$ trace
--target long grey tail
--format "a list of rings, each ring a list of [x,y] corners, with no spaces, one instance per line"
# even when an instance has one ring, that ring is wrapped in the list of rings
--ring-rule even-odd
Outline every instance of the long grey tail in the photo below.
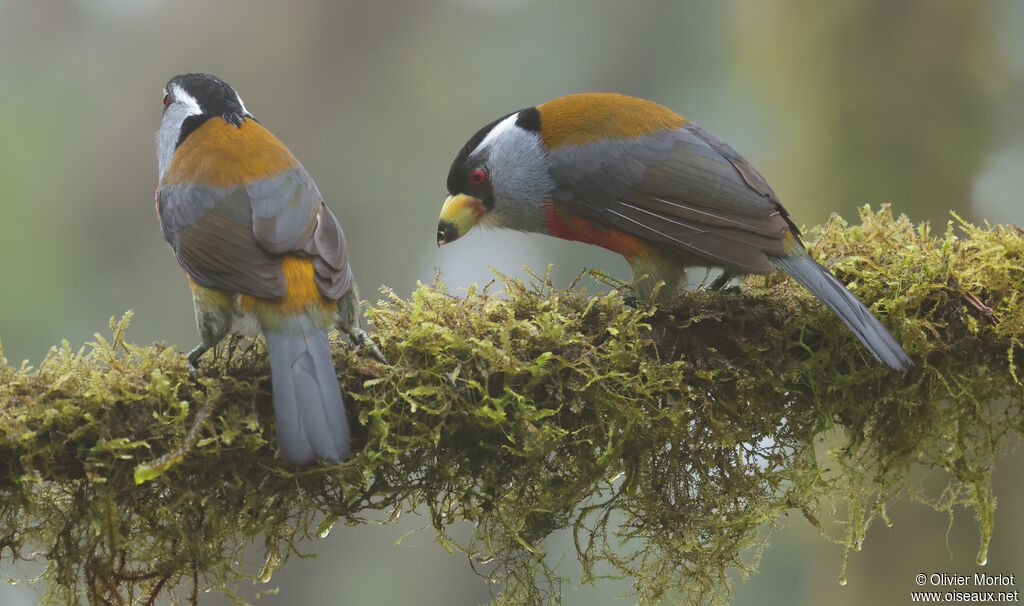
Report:
[[[798,253],[792,256],[772,258],[773,264],[791,276],[800,284],[806,288],[838,315],[876,359],[893,369],[905,372],[914,365],[909,356],[895,339],[873,314],[836,278],[827,270],[805,253]]]
[[[270,360],[273,398],[279,445],[282,454],[287,461],[299,465],[307,464],[315,458],[332,462],[340,461],[350,454],[350,432],[338,380],[332,360],[327,334],[306,317],[300,317],[301,330],[285,331],[264,330]]]

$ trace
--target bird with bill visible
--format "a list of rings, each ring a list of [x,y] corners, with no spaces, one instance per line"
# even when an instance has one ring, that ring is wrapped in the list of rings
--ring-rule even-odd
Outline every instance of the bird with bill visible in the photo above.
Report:
[[[766,274],[777,269],[784,271],[831,309],[879,362],[901,372],[914,366],[908,354],[874,315],[840,281],[807,254],[798,229],[772,189],[754,167],[721,139],[659,103],[612,93],[587,93],[566,96],[507,114],[477,131],[456,156],[446,181],[449,194],[442,207],[437,232],[438,246],[459,239],[477,224],[543,234],[604,247],[622,255],[631,266],[636,291],[643,298],[675,296],[689,267],[719,267],[724,273],[712,286],[721,287],[736,274]]]

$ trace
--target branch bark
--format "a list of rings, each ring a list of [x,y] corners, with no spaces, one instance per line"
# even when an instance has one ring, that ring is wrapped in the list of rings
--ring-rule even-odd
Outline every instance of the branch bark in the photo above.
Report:
[[[873,362],[836,318],[784,276],[748,277],[739,293],[689,292],[664,309],[628,306],[618,291],[590,295],[576,285],[562,292],[541,277],[527,283],[501,278],[502,298],[478,288],[459,298],[447,295],[443,283],[421,286],[407,300],[390,293],[368,311],[389,366],[332,341],[359,448],[353,458],[340,465],[290,469],[276,455],[266,356],[258,341],[208,358],[197,385],[190,380],[183,354],[163,345],[137,346],[125,340],[129,314],[77,352],[64,342],[36,368],[0,366],[0,557],[47,559],[47,597],[54,602],[120,603],[202,585],[232,595],[240,578],[269,578],[303,539],[325,535],[335,523],[417,508],[428,511],[441,541],[463,550],[503,587],[499,602],[527,603],[556,597],[562,579],[544,563],[543,540],[558,528],[574,532],[585,583],[608,573],[631,576],[642,601],[680,593],[694,603],[728,599],[728,569],[752,570],[747,548],[764,540],[764,523],[795,509],[821,530],[834,499],[849,503],[844,535],[832,536],[847,551],[861,542],[870,523],[895,499],[911,498],[947,512],[962,504],[978,511],[983,557],[994,522],[991,470],[1009,441],[1024,429],[1024,393],[1015,364],[1024,334],[1024,234],[1016,227],[977,228],[956,218],[938,235],[884,209],[862,212],[859,226],[836,219],[811,233],[811,251],[876,312],[915,359],[916,367],[904,377]],[[950,491],[942,502],[910,489],[911,463],[948,471]],[[267,564],[257,571],[235,563],[257,537],[264,536]],[[463,519],[475,524],[474,534],[461,544],[445,534],[449,524]],[[818,461],[813,445],[824,436],[839,443],[830,461]],[[206,405],[213,411],[189,444],[196,413]]]

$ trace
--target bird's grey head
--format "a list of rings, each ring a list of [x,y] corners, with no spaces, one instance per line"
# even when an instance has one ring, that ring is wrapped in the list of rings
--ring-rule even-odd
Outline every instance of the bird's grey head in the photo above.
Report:
[[[447,183],[449,195],[442,210],[438,230],[438,244],[444,244],[462,236],[478,222],[488,226],[535,232],[542,232],[545,228],[544,201],[550,197],[553,185],[549,172],[548,157],[539,135],[539,120],[536,108],[528,108],[505,116],[480,129],[464,146],[451,166]]]

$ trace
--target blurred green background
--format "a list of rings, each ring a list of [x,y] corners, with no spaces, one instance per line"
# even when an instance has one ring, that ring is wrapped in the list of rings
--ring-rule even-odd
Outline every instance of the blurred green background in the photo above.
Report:
[[[607,89],[647,97],[672,107],[730,142],[766,176],[798,223],[815,226],[835,211],[854,221],[858,205],[891,202],[898,211],[942,227],[951,209],[973,221],[1024,222],[1024,2],[887,1],[853,2],[710,2],[490,0],[396,1],[0,0],[0,338],[9,360],[35,362],[64,337],[77,347],[126,309],[136,310],[129,338],[189,347],[196,341],[190,297],[183,276],[159,231],[152,201],[157,180],[154,144],[164,82],[177,73],[202,70],[222,76],[239,90],[249,109],[288,145],[311,173],[344,227],[364,298],[374,300],[382,283],[405,295],[440,268],[452,289],[490,280],[489,266],[514,275],[524,263],[540,271],[554,261],[556,279],[564,285],[585,265],[628,277],[625,262],[604,250],[535,236],[476,230],[462,242],[438,250],[433,241],[449,163],[464,141],[480,126],[501,114],[570,92]],[[735,604],[907,603],[916,572],[973,572],[978,536],[971,514],[960,515],[948,536],[946,517],[909,504],[891,511],[895,527],[872,526],[862,553],[852,555],[846,587],[838,586],[840,552],[797,515],[782,519],[756,576],[737,585]],[[293,562],[273,579],[281,594],[261,599],[262,604],[473,604],[488,600],[488,589],[462,558],[437,547],[431,532],[417,533],[395,547],[396,539],[427,521],[406,514],[397,526],[336,529],[327,540],[305,545],[319,559]],[[987,572],[1024,574],[1024,490],[1019,451],[1005,460],[996,477],[999,507]],[[563,591],[568,604],[613,604],[629,583],[610,583]],[[0,604],[35,604],[34,588],[0,586]],[[572,543],[559,535],[548,544],[554,554],[565,553]],[[32,573],[30,569],[3,570],[1,576]]]

